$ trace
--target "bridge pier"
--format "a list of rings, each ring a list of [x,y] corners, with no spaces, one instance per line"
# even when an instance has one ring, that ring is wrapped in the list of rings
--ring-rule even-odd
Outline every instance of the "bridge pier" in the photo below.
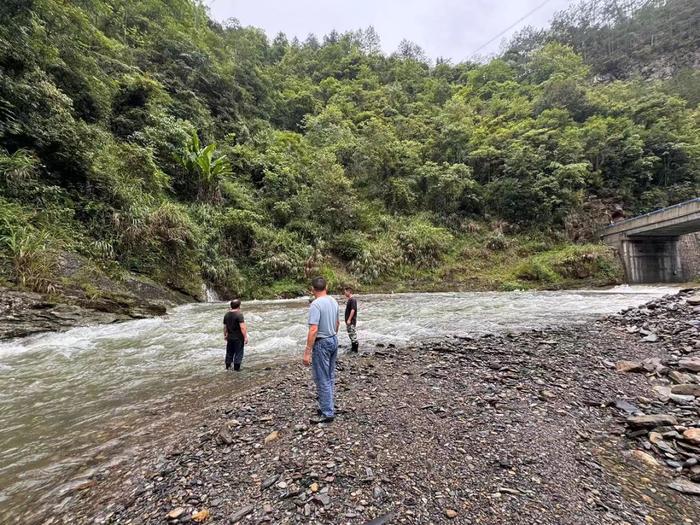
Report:
[[[679,237],[655,237],[653,238],[627,238],[619,240],[617,249],[624,268],[626,280],[629,284],[653,283],[666,282],[683,282],[687,280],[684,275],[680,249]]]
[[[616,223],[610,226],[602,233],[601,238],[605,243],[615,248],[619,255],[624,268],[626,280],[629,284],[672,282],[687,282],[697,279],[700,275],[700,235],[696,232],[700,231],[700,197],[677,205]]]

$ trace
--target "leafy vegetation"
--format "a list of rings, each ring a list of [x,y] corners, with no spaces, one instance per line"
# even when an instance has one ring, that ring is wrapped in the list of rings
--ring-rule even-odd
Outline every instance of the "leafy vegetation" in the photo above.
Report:
[[[700,170],[700,116],[695,73],[684,69],[658,80],[635,79],[632,64],[616,61],[617,70],[631,72],[601,79],[605,36],[633,26],[664,35],[658,16],[682,8],[686,20],[698,16],[698,3],[682,0],[648,3],[594,26],[564,13],[547,34],[523,34],[502,56],[485,63],[430,63],[416,45],[406,41],[391,56],[380,53],[378,35],[371,29],[299,41],[280,34],[270,42],[259,29],[213,22],[203,6],[190,0],[34,0],[10,1],[0,7],[0,263],[5,281],[45,292],[60,286],[56,265],[61,253],[76,252],[113,276],[126,270],[147,275],[172,288],[196,295],[205,282],[224,293],[256,297],[299,294],[311,273],[322,272],[335,285],[348,282],[377,289],[498,288],[557,286],[588,278],[599,284],[614,281],[620,273],[604,248],[572,242],[591,242],[610,205],[621,204],[631,214],[697,196]],[[681,44],[698,49],[688,36]]]

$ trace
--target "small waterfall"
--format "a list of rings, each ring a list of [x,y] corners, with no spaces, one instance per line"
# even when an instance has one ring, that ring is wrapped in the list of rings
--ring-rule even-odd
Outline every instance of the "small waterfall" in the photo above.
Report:
[[[206,285],[202,285],[202,295],[205,300],[205,302],[209,303],[220,302],[221,300],[216,291],[212,289]]]

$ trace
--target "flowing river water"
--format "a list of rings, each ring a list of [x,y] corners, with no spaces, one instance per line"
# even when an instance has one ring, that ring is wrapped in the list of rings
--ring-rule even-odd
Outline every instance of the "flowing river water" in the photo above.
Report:
[[[222,318],[227,308],[224,303],[195,304],[177,307],[164,317],[116,324],[85,327],[0,343],[0,523],[10,522],[18,508],[40,507],[51,501],[57,501],[78,483],[92,472],[130,454],[135,443],[152,443],[169,421],[179,425],[183,419],[196,418],[192,407],[201,407],[269,375],[291,358],[299,356],[304,345],[307,299],[245,302],[244,311],[251,336],[241,375],[223,371]],[[623,287],[604,290],[547,292],[405,294],[359,296],[358,331],[362,345],[394,343],[398,345],[423,338],[452,335],[471,335],[584,322],[677,290],[669,287]],[[341,333],[341,343],[347,343],[345,335]]]

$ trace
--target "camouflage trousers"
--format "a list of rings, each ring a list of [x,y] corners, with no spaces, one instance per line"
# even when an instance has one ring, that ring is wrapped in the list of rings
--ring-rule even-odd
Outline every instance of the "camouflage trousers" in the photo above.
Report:
[[[358,343],[357,333],[356,328],[356,326],[352,324],[348,325],[346,325],[349,338],[352,344]]]

